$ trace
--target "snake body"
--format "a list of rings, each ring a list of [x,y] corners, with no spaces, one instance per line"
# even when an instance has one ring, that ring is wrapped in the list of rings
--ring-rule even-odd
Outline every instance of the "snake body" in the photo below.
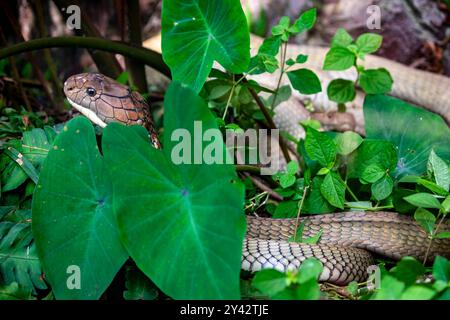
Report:
[[[299,219],[306,224],[303,233],[305,237],[311,236],[322,230],[322,234],[318,243],[314,245],[287,241],[294,233],[295,226],[299,223],[293,219],[280,219],[247,217],[247,232],[243,245],[242,266],[244,270],[256,271],[265,268],[274,268],[282,271],[299,268],[301,262],[310,257],[317,257],[324,266],[324,270],[320,276],[320,280],[342,285],[354,280],[361,281],[366,280],[368,267],[373,264],[373,254],[396,259],[406,256],[412,256],[418,259],[424,259],[429,242],[427,235],[419,225],[411,218],[390,212],[347,212],[331,214],[309,216]],[[149,130],[151,140],[156,149],[160,147],[147,104],[139,94],[131,91],[125,86],[101,74],[85,73],[69,77],[64,85],[64,91],[70,103],[83,114],[95,123],[103,127],[111,121],[118,121],[127,125],[136,124],[144,126]],[[417,92],[430,92],[417,101],[424,105],[434,109],[448,120],[450,107],[449,82],[448,78],[433,75],[402,66],[398,72],[397,63],[387,66],[397,82],[393,94],[411,100],[417,96]],[[299,124],[292,115],[293,110],[278,108],[275,113],[279,127],[295,135]],[[435,239],[429,249],[428,261],[439,255],[450,258],[450,239]],[[377,64],[381,58],[366,57],[366,62]],[[446,221],[440,226],[440,231],[450,230],[450,224]],[[290,53],[295,55],[295,49]]]

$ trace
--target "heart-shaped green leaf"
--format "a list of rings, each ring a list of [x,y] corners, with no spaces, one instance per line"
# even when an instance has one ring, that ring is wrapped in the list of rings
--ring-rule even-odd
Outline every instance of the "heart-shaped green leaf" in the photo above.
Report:
[[[128,256],[120,242],[116,220],[112,206],[111,184],[106,172],[103,159],[99,152],[93,126],[86,118],[78,117],[69,122],[58,136],[43,165],[38,184],[33,197],[32,220],[32,228],[37,248],[46,276],[57,299],[98,299],[110,283]]]
[[[141,127],[126,127],[115,123],[108,125],[104,132],[103,145],[105,156],[114,178],[114,205],[117,211],[122,241],[139,268],[162,290],[171,297],[178,299],[239,299],[239,279],[243,238],[245,231],[245,220],[242,211],[244,200],[244,186],[238,182],[233,166],[224,164],[195,164],[198,152],[203,156],[202,133],[195,130],[200,122],[204,131],[217,128],[216,123],[205,102],[190,89],[183,87],[178,83],[173,83],[167,92],[165,101],[164,150],[156,150],[149,145],[146,131]],[[185,150],[194,158],[191,164],[174,165],[173,161],[178,154],[175,150],[180,144],[180,133],[188,135],[194,139]],[[225,150],[221,135],[220,140],[215,142],[221,153]]]
[[[192,87],[198,93],[205,82],[215,59],[228,71],[238,74],[246,71],[250,58],[250,46],[249,33],[246,18],[240,4],[239,0],[223,0],[219,1],[201,0],[164,0],[162,11],[162,51],[164,60],[171,68],[173,80],[178,80]]]

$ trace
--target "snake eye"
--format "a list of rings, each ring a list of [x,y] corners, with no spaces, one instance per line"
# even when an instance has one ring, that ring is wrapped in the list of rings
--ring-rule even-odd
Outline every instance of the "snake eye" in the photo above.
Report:
[[[86,93],[90,96],[92,97],[96,95],[96,91],[93,87],[89,87],[86,89]]]

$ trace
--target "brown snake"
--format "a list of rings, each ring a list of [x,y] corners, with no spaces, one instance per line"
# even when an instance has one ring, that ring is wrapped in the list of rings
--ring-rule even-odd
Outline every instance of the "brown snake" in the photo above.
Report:
[[[372,252],[395,260],[405,256],[412,256],[418,259],[424,259],[429,242],[427,235],[419,225],[411,218],[390,212],[347,212],[331,214],[309,216],[300,220],[305,222],[304,237],[311,236],[323,229],[319,243],[315,245],[287,242],[288,238],[293,235],[296,219],[279,219],[247,217],[248,227],[243,247],[242,269],[255,271],[265,268],[275,268],[281,271],[298,268],[302,261],[309,257],[317,257],[325,266],[319,280],[342,285],[354,280],[363,281],[368,277],[367,268],[373,264]],[[64,91],[70,103],[93,122],[103,127],[111,121],[118,121],[127,125],[136,124],[143,125],[149,130],[152,143],[156,148],[160,148],[148,107],[141,95],[135,92],[131,92],[129,88],[101,74],[85,73],[70,77],[64,84]],[[450,240],[435,239],[428,252],[429,261],[437,255],[450,257]],[[444,221],[439,231],[450,230],[450,223]]]

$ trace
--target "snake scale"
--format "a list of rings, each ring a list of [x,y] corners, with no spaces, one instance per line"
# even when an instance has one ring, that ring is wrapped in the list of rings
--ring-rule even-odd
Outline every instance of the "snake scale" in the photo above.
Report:
[[[303,261],[309,257],[316,257],[325,265],[319,280],[340,285],[344,285],[352,281],[364,281],[368,275],[368,267],[374,263],[374,254],[397,260],[405,256],[412,256],[420,260],[424,259],[429,242],[427,235],[423,230],[412,218],[392,212],[343,212],[331,214],[307,216],[300,219],[305,225],[303,233],[305,237],[311,236],[322,230],[322,234],[317,245],[289,242],[288,238],[293,235],[296,223],[295,219],[278,219],[254,217],[247,217],[247,232],[243,245],[242,267],[244,270],[255,271],[265,268],[274,268],[281,271],[297,269]],[[113,120],[128,125],[136,124],[145,126],[149,130],[152,143],[156,148],[160,147],[147,104],[139,93],[133,92],[127,87],[103,75],[94,73],[84,73],[69,77],[64,85],[64,92],[72,106],[95,123],[103,127]],[[367,62],[372,66],[386,63],[396,82],[392,94],[408,100],[417,102],[449,119],[450,101],[449,93],[450,79],[410,68],[376,57],[367,57]],[[293,110],[279,106],[276,110],[275,119],[279,127],[297,136],[298,121],[292,115]],[[450,239],[435,239],[430,247],[428,257],[429,262],[437,255],[450,258]],[[310,49],[303,47],[301,52],[324,55],[325,49],[311,47]],[[450,231],[450,224],[447,220],[440,226],[440,231]],[[295,56],[295,45],[290,50],[292,56]]]

